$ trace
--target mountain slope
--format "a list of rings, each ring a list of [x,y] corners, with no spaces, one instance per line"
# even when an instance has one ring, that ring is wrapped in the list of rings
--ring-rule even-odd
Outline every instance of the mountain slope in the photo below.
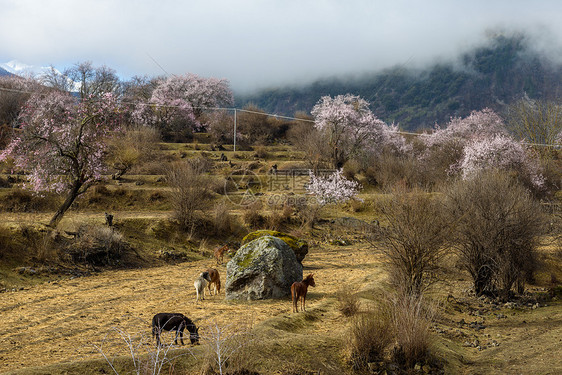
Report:
[[[0,76],[8,76],[12,75],[11,73],[1,67],[0,68]]]
[[[451,116],[467,116],[471,111],[489,107],[500,110],[506,105],[526,94],[533,98],[555,98],[562,83],[562,66],[553,63],[530,48],[530,42],[525,36],[496,36],[488,45],[479,47],[460,56],[459,62],[438,64],[421,71],[416,71],[398,67],[352,80],[332,79],[321,80],[304,87],[292,87],[264,90],[253,95],[237,97],[237,105],[244,105],[250,102],[267,111],[291,116],[297,111],[309,112],[321,96],[350,93],[359,95],[369,101],[375,114],[387,122],[399,123],[402,128],[410,130],[431,126],[435,123],[446,123]]]

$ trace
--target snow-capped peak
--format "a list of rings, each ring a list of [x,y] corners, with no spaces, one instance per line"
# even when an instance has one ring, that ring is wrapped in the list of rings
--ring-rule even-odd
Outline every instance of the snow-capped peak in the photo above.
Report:
[[[6,63],[0,63],[0,67],[9,72],[10,73],[21,76],[32,75],[40,75],[50,70],[50,67],[38,67],[22,63],[16,60],[12,60]]]

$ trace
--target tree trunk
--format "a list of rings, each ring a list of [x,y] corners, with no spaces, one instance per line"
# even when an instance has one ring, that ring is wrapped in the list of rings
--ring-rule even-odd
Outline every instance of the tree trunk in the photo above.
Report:
[[[48,225],[50,228],[55,228],[62,219],[65,213],[70,207],[79,194],[79,191],[83,184],[79,181],[75,181],[72,188],[69,192],[67,197],[63,203],[56,212]]]

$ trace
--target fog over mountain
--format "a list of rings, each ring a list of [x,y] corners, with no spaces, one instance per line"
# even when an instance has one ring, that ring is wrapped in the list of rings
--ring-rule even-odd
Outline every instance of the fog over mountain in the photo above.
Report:
[[[250,95],[237,95],[237,105],[242,106],[251,103],[268,112],[291,115],[298,111],[309,112],[323,95],[333,96],[348,93],[357,94],[369,101],[375,114],[388,123],[398,123],[403,129],[414,130],[420,127],[432,127],[436,122],[444,126],[452,116],[464,117],[472,111],[489,107],[501,113],[513,102],[527,96],[534,99],[559,100],[562,93],[562,64],[537,50],[531,38],[524,34],[507,34],[498,33],[490,37],[488,42],[463,53],[448,62],[443,61],[421,69],[414,69],[399,65],[378,72],[355,77],[345,77],[321,79],[307,85],[288,86],[262,90]]]

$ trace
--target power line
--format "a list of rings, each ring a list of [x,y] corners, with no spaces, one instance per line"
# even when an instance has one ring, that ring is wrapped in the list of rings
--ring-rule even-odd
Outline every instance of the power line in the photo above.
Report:
[[[256,111],[241,109],[234,107],[222,107],[200,106],[191,106],[192,109],[213,110],[220,110],[246,113],[264,115],[264,116],[303,122],[315,123],[314,120],[293,117]],[[552,147],[554,148],[561,146],[557,144],[547,144],[524,142],[520,142],[521,144],[529,146],[546,147]],[[417,133],[398,130],[399,131],[392,131],[397,134],[416,136],[431,136],[431,134],[425,133]],[[32,94],[36,92],[15,89],[11,89],[0,87],[0,91],[14,92],[18,93]],[[153,104],[146,103],[146,105],[161,108],[181,108],[180,106],[174,105]],[[128,104],[138,104],[134,101],[120,100],[121,103]]]

